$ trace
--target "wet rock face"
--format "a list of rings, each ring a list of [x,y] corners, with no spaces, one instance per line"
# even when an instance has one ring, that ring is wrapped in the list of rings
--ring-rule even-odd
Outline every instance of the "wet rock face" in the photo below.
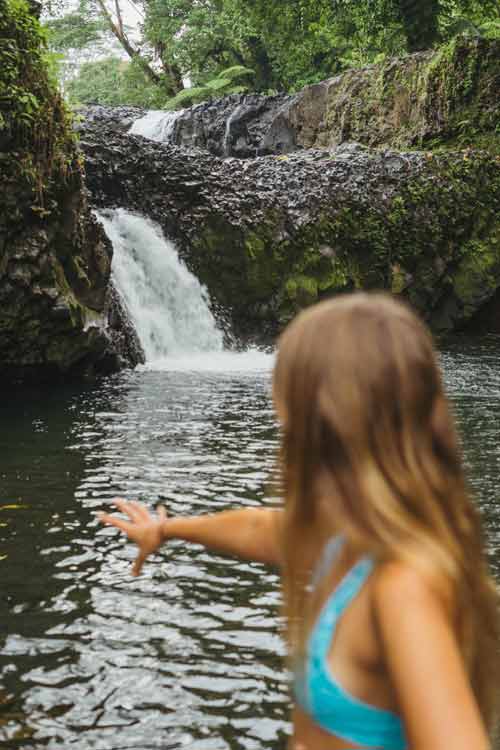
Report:
[[[6,44],[0,45],[0,90],[6,94],[0,98],[0,300],[0,380],[44,379],[71,375],[80,376],[113,371],[142,360],[142,353],[110,285],[112,248],[100,225],[91,212],[83,179],[81,159],[61,96],[53,87],[46,68],[44,37],[36,18],[39,2],[7,5],[0,14],[0,36]],[[34,99],[36,107],[27,107]]]
[[[74,126],[76,131],[80,131],[80,122],[82,119],[94,125],[104,124],[107,127],[112,127],[118,131],[123,132],[127,132],[135,121],[144,116],[146,112],[142,108],[125,106],[108,107],[101,105],[95,104],[78,108],[76,111],[76,121]]]
[[[219,157],[249,158],[270,153],[287,153],[296,149],[294,134],[284,120],[282,128],[278,126],[279,113],[294,97],[284,95],[267,96],[252,95],[233,95],[211,102],[206,102],[178,112],[150,113],[136,108],[118,107],[89,106],[80,110],[82,119],[93,126],[100,125],[124,133],[134,124],[134,132],[159,141],[164,141],[188,148],[202,148]],[[77,130],[85,129],[85,125],[77,124]]]
[[[299,147],[331,148],[346,141],[356,140],[366,145],[404,149],[410,147],[436,147],[458,141],[462,147],[483,141],[488,144],[488,135],[493,138],[500,116],[500,40],[462,37],[435,51],[417,53],[358,70],[351,70],[334,78],[306,88],[289,104],[284,113]]]
[[[110,372],[143,361],[142,350],[110,283],[112,248],[100,225],[90,212],[82,185],[60,200],[57,213],[51,219],[26,221],[23,226],[0,226],[3,231],[0,243],[0,379],[43,379],[66,375],[79,376]]]
[[[283,106],[287,104],[292,97],[281,95],[269,97],[254,95],[237,96],[233,95],[217,101],[201,104],[183,111],[176,119],[170,142],[189,148],[194,147],[202,148],[219,157],[247,158],[272,153],[287,153],[296,149],[293,135],[286,126],[283,130],[276,128],[272,140],[268,136],[271,124],[275,122]]]
[[[434,155],[416,152],[371,151],[359,144],[347,144],[335,150],[311,150],[245,160],[215,158],[203,150],[189,150],[116,132],[113,128],[87,124],[81,135],[81,145],[85,153],[87,178],[94,202],[99,207],[123,206],[159,221],[167,236],[174,239],[190,268],[208,288],[218,305],[230,311],[237,332],[256,334],[277,332],[299,309],[325,297],[355,289],[387,289],[407,297],[437,331],[446,331],[463,327],[500,287],[500,250],[498,216],[500,208],[500,178],[497,160],[485,153],[463,152]]]
[[[399,149],[478,145],[493,154],[500,153],[497,125],[500,117],[500,42],[481,39],[459,39],[439,50],[411,55],[343,75],[306,88],[293,96],[233,96],[173,113],[157,113],[153,131],[151,115],[131,108],[88,108],[86,118],[79,125],[93,199],[98,207],[123,206],[154,218],[176,242],[192,270],[205,283],[220,308],[230,310],[236,329],[254,334],[278,331],[300,308],[329,295],[360,288],[384,288],[407,297],[438,332],[465,327],[484,307],[494,312],[485,317],[492,331],[500,285],[499,172],[495,156],[475,151],[440,153],[399,153]],[[126,134],[132,122],[136,133],[148,123],[148,134],[161,144]]]

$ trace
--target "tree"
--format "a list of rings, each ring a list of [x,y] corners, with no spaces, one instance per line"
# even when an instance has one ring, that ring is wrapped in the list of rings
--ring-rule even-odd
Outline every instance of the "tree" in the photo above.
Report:
[[[402,21],[407,42],[408,51],[411,52],[427,49],[433,46],[439,38],[439,19],[441,8],[440,0],[397,0],[397,4]]]
[[[109,106],[124,105],[138,106],[154,109],[160,108],[165,105],[167,98],[164,90],[146,77],[142,68],[135,60],[130,61],[117,57],[109,57],[83,63],[77,75],[66,83],[66,94],[71,104],[76,105],[96,103]]]
[[[278,84],[261,34],[258,19],[251,4],[237,0],[205,0],[201,2],[194,0],[144,0],[145,18],[144,29],[145,39],[150,43],[165,64],[175,62],[180,68],[184,76],[188,76],[195,85],[201,85],[225,69],[238,65],[254,71],[254,90],[260,91],[269,89]]]
[[[156,68],[152,63],[151,55],[141,49],[132,38],[124,21],[124,14],[121,4],[122,0],[79,0],[77,10],[49,20],[46,25],[49,31],[49,39],[53,49],[60,52],[68,52],[68,50],[82,50],[102,39],[102,35],[112,35],[136,67],[140,68],[151,83],[162,86],[167,96],[173,96],[183,89],[182,75],[175,65],[169,64],[162,69],[162,60]]]
[[[496,0],[140,0],[79,0],[78,9],[59,22],[59,37],[64,26],[76,45],[89,44],[96,33],[114,37],[131,60],[167,98],[175,97],[176,103],[195,101],[209,91],[223,93],[224,87],[219,83],[225,70],[239,67],[254,73],[243,82],[252,90],[263,93],[280,90],[293,91],[303,86],[335,75],[350,67],[367,65],[393,55],[426,49],[461,32],[499,34],[500,8]],[[139,2],[142,18],[138,35],[130,33],[124,22],[124,2]],[[190,80],[196,91],[183,93],[185,79]],[[207,85],[216,80],[215,88]]]
[[[477,24],[478,32],[483,23],[489,19],[500,18],[500,4],[495,0],[448,0],[396,0],[407,41],[407,48],[409,52],[418,51],[428,49],[455,30],[463,31]],[[457,21],[465,22],[460,25]]]

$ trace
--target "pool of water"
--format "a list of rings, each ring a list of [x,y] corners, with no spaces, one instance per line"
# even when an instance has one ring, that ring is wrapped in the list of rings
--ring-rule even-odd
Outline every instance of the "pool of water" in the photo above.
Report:
[[[175,542],[163,548],[137,580],[128,575],[133,551],[112,528],[100,528],[93,514],[117,495],[165,504],[172,514],[202,513],[238,506],[272,503],[277,433],[270,397],[271,357],[256,354],[244,360],[219,357],[212,368],[198,362],[194,372],[184,360],[120,374],[93,384],[18,389],[2,394],[0,489],[0,746],[7,748],[68,748],[110,750],[189,747],[195,750],[282,750],[288,731],[289,696],[279,618],[279,584],[275,572],[263,566],[209,554],[198,547]],[[500,340],[490,339],[479,343],[450,345],[442,355],[447,384],[462,431],[470,478],[486,521],[491,562],[500,581],[500,507],[497,490],[500,473]]]

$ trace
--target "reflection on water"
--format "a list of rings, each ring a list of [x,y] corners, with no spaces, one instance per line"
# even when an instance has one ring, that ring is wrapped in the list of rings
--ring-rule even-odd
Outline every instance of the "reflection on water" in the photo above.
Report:
[[[242,366],[221,366],[192,373],[183,363],[172,370],[125,373],[89,386],[18,390],[4,406],[1,437],[0,502],[0,568],[2,572],[0,650],[0,745],[10,748],[69,748],[105,750],[167,748],[279,750],[288,731],[288,689],[278,622],[279,604],[278,581],[274,572],[260,565],[210,555],[200,548],[175,542],[163,549],[138,580],[128,576],[133,550],[110,528],[100,529],[92,513],[118,494],[154,502],[161,498],[172,514],[210,511],[240,505],[270,503],[277,435],[270,399],[270,357]],[[500,512],[496,501],[500,459],[500,348],[496,342],[447,349],[443,356],[447,382],[464,435],[469,472],[487,521],[492,563],[500,579]]]

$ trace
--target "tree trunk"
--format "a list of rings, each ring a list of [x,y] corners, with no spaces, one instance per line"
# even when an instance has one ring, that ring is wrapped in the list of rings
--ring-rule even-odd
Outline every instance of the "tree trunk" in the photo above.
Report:
[[[257,92],[264,92],[274,87],[275,82],[276,83],[271,62],[266,49],[260,38],[256,36],[252,36],[245,39],[251,52],[252,60],[247,66],[254,69],[255,73],[255,84]]]
[[[167,78],[168,83],[167,85],[168,91],[171,96],[174,96],[184,89],[184,85],[181,71],[178,66],[174,64],[168,59],[166,46],[161,41],[156,43],[155,47],[155,51],[161,61],[162,67]]]
[[[133,45],[128,38],[124,30],[119,0],[115,0],[115,5],[117,16],[117,22],[116,24],[111,14],[105,4],[104,0],[97,0],[98,5],[112,33],[118,40],[125,51],[131,59],[137,61],[147,78],[154,84],[161,84],[160,76],[152,69],[147,60],[143,58],[137,49]]]
[[[408,46],[408,51],[413,52],[427,49],[433,46],[439,40],[439,26],[440,0],[396,0],[403,24]]]

